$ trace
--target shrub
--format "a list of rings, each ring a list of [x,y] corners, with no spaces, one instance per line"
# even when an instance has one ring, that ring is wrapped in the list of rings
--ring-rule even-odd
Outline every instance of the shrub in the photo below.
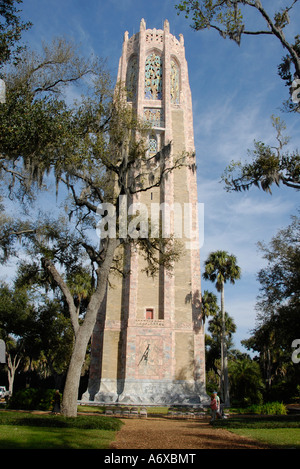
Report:
[[[286,406],[282,403],[275,401],[277,402],[269,402],[264,404],[258,405],[254,405],[250,406],[248,410],[253,413],[257,414],[272,415],[286,415],[287,411]]]
[[[259,364],[247,358],[248,359],[239,359],[229,362],[229,369],[230,389],[232,402],[234,402],[240,406],[246,407],[252,404],[261,404],[263,401],[263,396],[262,392],[264,388]]]
[[[17,391],[9,400],[8,404],[8,408],[12,409],[25,410],[43,410],[45,411],[52,410],[55,390],[47,389],[40,389],[28,388],[28,389]]]

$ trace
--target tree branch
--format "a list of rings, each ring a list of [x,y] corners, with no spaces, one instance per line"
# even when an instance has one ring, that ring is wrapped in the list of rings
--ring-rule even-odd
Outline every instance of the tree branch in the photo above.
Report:
[[[82,199],[82,198],[77,196],[73,185],[69,183],[65,180],[62,178],[60,179],[66,184],[68,188],[70,188],[72,193],[75,204],[80,207],[84,206],[88,208],[90,210],[95,213],[97,212],[97,206],[93,204],[86,199]]]
[[[283,184],[289,187],[294,188],[299,190],[300,188],[300,183],[298,184],[294,182],[292,182],[287,179],[283,177],[281,179]]]
[[[300,59],[296,52],[289,42],[287,41],[283,32],[281,28],[276,26],[271,19],[262,5],[260,1],[256,1],[255,4],[250,4],[252,3],[247,2],[248,5],[253,7],[257,9],[265,20],[270,28],[272,34],[276,36],[280,41],[284,48],[286,48],[292,58],[295,68],[297,74],[300,78]],[[296,2],[296,0],[286,11],[290,10]]]
[[[263,35],[261,34],[271,35],[273,34],[272,31],[268,30],[270,31],[243,31],[243,34],[252,35]]]
[[[77,314],[76,306],[74,302],[73,297],[68,287],[59,273],[55,267],[49,259],[43,258],[41,262],[43,267],[51,276],[62,292],[67,302],[69,309],[71,321],[75,336],[79,330],[79,326]]]

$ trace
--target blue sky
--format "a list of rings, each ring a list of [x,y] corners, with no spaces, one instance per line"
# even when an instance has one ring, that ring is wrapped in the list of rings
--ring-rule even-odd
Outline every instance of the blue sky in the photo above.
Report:
[[[287,125],[287,134],[291,137],[290,148],[300,148],[299,116],[281,113],[282,103],[287,97],[287,89],[277,73],[277,67],[285,51],[274,37],[262,36],[244,36],[240,47],[231,41],[222,39],[215,31],[194,32],[183,15],[178,16],[174,6],[177,2],[173,0],[32,0],[24,0],[22,18],[32,21],[33,27],[22,37],[31,46],[38,49],[43,41],[48,41],[57,36],[64,36],[75,41],[83,53],[96,55],[105,58],[112,74],[116,77],[124,32],[128,31],[130,36],[138,32],[141,18],[145,19],[147,28],[162,28],[165,19],[169,20],[171,33],[178,37],[181,32],[184,36],[193,102],[194,130],[197,161],[198,201],[205,204],[204,244],[201,250],[201,266],[211,251],[224,250],[236,255],[242,271],[242,278],[233,286],[225,286],[225,299],[226,311],[234,318],[237,328],[234,340],[236,347],[244,351],[239,341],[249,337],[249,332],[255,325],[255,305],[259,287],[256,277],[258,271],[265,265],[257,246],[258,241],[269,242],[278,230],[288,225],[292,214],[296,214],[300,196],[295,190],[282,187],[274,190],[272,196],[256,189],[243,193],[226,193],[220,181],[221,174],[230,161],[247,157],[247,149],[253,148],[254,139],[273,145],[276,141],[270,118],[272,114],[283,117]],[[300,3],[294,8],[288,35],[289,40],[300,32]],[[266,0],[262,2],[268,8],[284,7],[289,2],[278,0]],[[212,284],[202,280],[202,291],[206,289],[216,292]],[[254,25],[262,23],[253,11],[249,19]]]

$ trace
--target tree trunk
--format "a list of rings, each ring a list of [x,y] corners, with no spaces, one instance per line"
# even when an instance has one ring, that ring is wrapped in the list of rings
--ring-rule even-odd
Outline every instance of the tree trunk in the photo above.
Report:
[[[9,391],[9,395],[11,396],[13,392],[13,388],[15,373],[20,363],[21,359],[20,357],[17,361],[17,355],[15,356],[13,360],[12,359],[10,353],[8,356],[8,364],[7,362],[8,368],[8,373]]]
[[[225,406],[230,406],[229,386],[228,375],[228,369],[227,346],[226,342],[225,323],[225,312],[224,289],[224,282],[222,282],[221,289],[221,302],[222,324],[222,329],[221,352],[221,379],[223,395],[224,402]]]
[[[62,414],[68,417],[77,417],[77,408],[78,394],[81,372],[84,361],[88,343],[93,331],[96,321],[99,308],[105,294],[108,277],[114,254],[116,248],[118,243],[115,239],[109,239],[105,259],[101,267],[97,268],[97,287],[89,303],[84,320],[81,326],[79,326],[75,335],[75,340],[72,354],[67,374],[62,403]]]
[[[81,372],[85,357],[87,347],[92,331],[83,325],[80,328],[77,335],[75,339],[73,350],[67,374],[67,376],[63,394],[62,408],[62,412],[65,416],[70,417],[77,417],[77,408],[78,392],[80,381]]]

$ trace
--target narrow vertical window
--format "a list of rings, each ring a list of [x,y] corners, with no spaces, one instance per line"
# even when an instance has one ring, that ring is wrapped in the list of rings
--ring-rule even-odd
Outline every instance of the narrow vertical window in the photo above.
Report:
[[[171,62],[171,72],[170,81],[171,86],[170,90],[171,96],[171,103],[174,104],[179,104],[180,102],[180,77],[179,68],[177,64],[173,59]]]
[[[126,78],[126,79],[127,101],[131,102],[136,100],[137,88],[138,66],[138,64],[137,57],[133,56],[134,57],[131,57],[128,63]]]
[[[145,99],[156,100],[162,100],[162,61],[161,57],[157,55],[153,52],[152,54],[147,57],[145,65]]]

